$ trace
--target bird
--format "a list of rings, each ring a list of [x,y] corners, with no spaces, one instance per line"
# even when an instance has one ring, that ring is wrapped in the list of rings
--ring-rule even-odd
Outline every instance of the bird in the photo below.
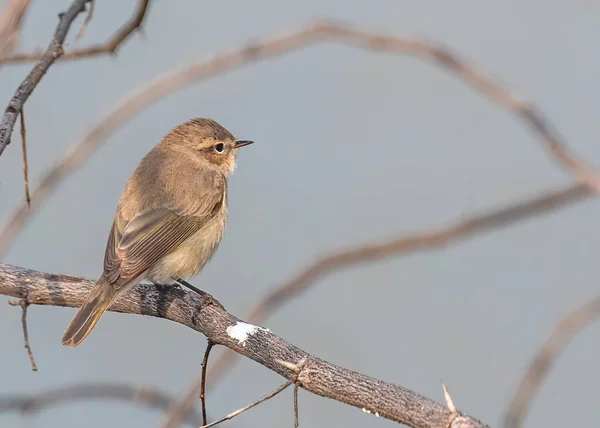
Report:
[[[87,337],[101,317],[115,299],[146,279],[157,285],[174,285],[178,283],[200,292],[185,280],[198,274],[211,259],[222,240],[228,215],[227,198],[228,179],[235,171],[239,148],[252,144],[252,140],[238,140],[220,124],[210,118],[194,118],[173,128],[152,150],[145,155],[127,182],[120,198],[106,245],[102,275],[98,279],[65,331],[61,341],[64,346],[76,347]]]

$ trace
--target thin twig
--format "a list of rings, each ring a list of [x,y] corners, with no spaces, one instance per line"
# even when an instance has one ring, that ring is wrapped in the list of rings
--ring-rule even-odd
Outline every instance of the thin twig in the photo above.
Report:
[[[63,44],[72,23],[76,17],[84,8],[85,3],[90,0],[74,0],[72,4],[66,12],[60,15],[60,19],[53,38],[46,51],[42,56],[39,61],[18,88],[7,107],[0,123],[0,156],[6,147],[10,142],[14,126],[18,116],[22,109],[24,104],[54,61],[63,54]]]
[[[298,411],[298,386],[297,382],[295,383],[294,384],[293,396],[294,408],[294,428],[298,428],[299,424]]]
[[[84,383],[55,389],[32,395],[8,395],[0,398],[0,412],[18,412],[22,414],[31,414],[63,404],[84,400],[92,400],[105,399],[137,403],[165,411],[173,400],[169,395],[157,390],[145,387],[137,387],[125,384],[115,383]],[[200,425],[201,417],[193,408],[184,419],[186,423],[196,427]]]
[[[20,306],[22,309],[22,314],[21,319],[24,338],[24,346],[28,354],[32,369],[34,372],[38,371],[34,356],[30,345],[28,333],[27,320],[27,310],[30,303],[25,299],[21,299],[18,301],[8,301],[9,305],[14,306]]]
[[[199,428],[209,428],[231,419],[263,402],[268,400],[272,398],[284,390],[288,387],[294,382],[291,381],[287,381],[272,392],[258,400],[247,405],[231,413],[220,419],[209,424],[206,424]]]
[[[590,323],[600,318],[600,297],[597,297],[565,316],[556,326],[551,334],[538,351],[537,354],[524,375],[514,396],[504,419],[504,428],[518,428],[522,426],[527,412],[535,395],[539,389],[543,380],[547,377],[555,361],[577,333]]]
[[[136,9],[130,19],[121,27],[105,42],[101,44],[97,44],[89,47],[71,50],[66,52],[60,57],[60,61],[72,60],[101,55],[108,55],[115,54],[122,43],[126,41],[133,32],[138,28],[141,33],[142,29],[141,26],[147,13],[149,5],[149,0],[138,0]],[[0,58],[0,64],[17,63],[28,62],[38,60],[42,57],[38,51],[33,53],[22,53],[4,58]]]
[[[24,177],[25,195],[27,205],[30,207],[31,203],[30,191],[29,191],[28,168],[27,152],[26,137],[26,131],[24,113],[24,109],[22,107],[20,117],[20,128],[22,144],[23,170]]]
[[[30,4],[30,0],[10,0],[8,5],[2,16],[2,20],[0,23],[0,60],[4,57],[12,54],[19,38],[19,33],[26,13]]]
[[[82,25],[75,38],[75,40],[77,40],[81,38],[84,34],[93,16],[95,4],[95,0],[90,0],[89,5],[88,13]]]
[[[322,278],[340,269],[352,267],[375,260],[443,247],[471,238],[476,234],[487,233],[526,219],[551,212],[581,200],[593,194],[585,185],[576,185],[571,187],[554,191],[513,203],[499,209],[493,209],[447,226],[429,229],[419,233],[394,237],[386,241],[372,242],[336,252],[319,259],[273,290],[252,309],[247,316],[249,323],[262,324],[266,318],[294,297],[304,292]],[[235,360],[235,354],[227,350],[211,366],[209,388],[229,370]]]
[[[214,345],[209,339],[205,352],[202,363],[201,384],[200,395],[202,411],[203,421],[204,426],[208,423],[207,419],[206,408],[206,371],[208,363],[210,352]]]
[[[31,347],[28,334],[27,319],[27,312],[29,304],[26,300],[21,300],[20,305],[22,308],[22,315],[21,319],[23,332],[24,336],[24,345],[29,357],[33,372],[38,371],[34,356]]]

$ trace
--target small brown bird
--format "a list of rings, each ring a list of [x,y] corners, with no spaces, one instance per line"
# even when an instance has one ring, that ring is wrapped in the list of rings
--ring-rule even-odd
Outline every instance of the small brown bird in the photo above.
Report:
[[[215,252],[223,236],[227,215],[227,179],[235,169],[238,149],[253,142],[245,140],[236,140],[230,132],[211,119],[200,118],[191,120],[174,128],[143,159],[128,181],[121,196],[106,248],[103,273],[67,328],[62,339],[63,345],[75,347],[85,339],[114,300],[146,278],[156,284],[172,284],[176,282],[194,289],[184,280],[199,273]]]

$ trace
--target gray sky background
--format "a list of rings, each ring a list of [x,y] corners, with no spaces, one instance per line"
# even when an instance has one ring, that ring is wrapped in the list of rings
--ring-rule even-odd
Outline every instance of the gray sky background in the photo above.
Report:
[[[334,43],[325,43],[242,68],[193,85],[149,107],[110,138],[84,167],[68,178],[21,235],[4,262],[49,272],[96,277],[101,271],[105,243],[118,198],[127,179],[143,155],[173,127],[193,117],[213,117],[240,138],[254,139],[257,143],[241,154],[237,171],[230,182],[230,220],[223,243],[211,264],[192,282],[216,296],[233,313],[242,317],[266,292],[324,253],[369,240],[426,229],[569,182],[522,124],[447,73],[413,58],[368,52]],[[374,263],[332,274],[267,320],[264,325],[297,346],[336,364],[407,387],[440,402],[443,380],[459,408],[497,427],[509,400],[537,348],[564,314],[597,295],[600,203],[590,201],[440,250]],[[446,43],[543,109],[568,140],[572,148],[595,164],[600,160],[598,143],[600,7],[592,1],[486,0],[277,1],[223,2],[152,0],[144,40],[137,34],[114,57],[55,64],[26,105],[31,182],[35,187],[42,172],[91,129],[120,98],[161,73],[242,45],[253,38],[267,38],[299,27],[313,17],[330,17],[399,36],[421,35]],[[40,371],[32,374],[22,343],[20,312],[0,299],[0,393],[31,393],[83,381],[118,381],[157,387],[174,394],[182,392],[199,372],[205,341],[201,335],[174,323],[136,316],[107,313],[84,344],[76,349],[63,348],[59,340],[75,309],[31,307],[29,317],[30,337]],[[526,426],[599,426],[597,395],[600,326],[594,324],[581,333],[562,356],[535,401]],[[50,409],[27,421],[16,415],[0,415],[0,426],[55,428],[69,426],[156,426],[163,417],[159,412],[115,402],[84,402]],[[219,417],[274,389],[282,380],[254,362],[242,360],[208,396],[209,414]],[[304,427],[394,426],[353,408],[300,391],[300,424]],[[0,159],[0,225],[23,197],[19,136]],[[35,1],[23,29],[22,51],[47,45],[57,22],[56,16],[70,1]],[[228,426],[292,426],[292,389],[234,420]],[[127,19],[136,2],[97,2],[94,19],[77,46],[100,41]],[[0,100],[6,104],[32,64],[1,67]],[[69,38],[70,43],[83,20],[80,16]]]

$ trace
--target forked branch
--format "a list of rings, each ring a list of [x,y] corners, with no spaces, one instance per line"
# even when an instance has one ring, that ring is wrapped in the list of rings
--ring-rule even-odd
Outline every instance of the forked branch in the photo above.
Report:
[[[72,23],[79,13],[83,11],[85,4],[90,0],[75,0],[65,13],[60,14],[60,20],[53,37],[45,53],[41,56],[39,61],[18,88],[5,111],[4,115],[0,123],[0,156],[10,141],[14,126],[23,106],[33,91],[54,61],[63,54],[63,44]]]
[[[44,53],[20,54],[0,58],[0,64],[30,61],[34,60],[39,61],[16,91],[8,106],[0,123],[0,156],[10,142],[14,126],[23,106],[44,75],[53,63],[60,58],[65,59],[74,59],[104,54],[114,54],[120,45],[137,29],[141,27],[149,6],[149,0],[139,0],[133,16],[111,37],[105,43],[99,44],[65,53],[63,49],[64,42],[72,23],[80,12],[84,12],[85,6],[90,0],[75,0],[66,12],[59,15],[60,20],[50,44]]]
[[[70,50],[66,52],[60,57],[60,61],[80,59],[94,56],[115,54],[118,48],[132,35],[134,31],[140,28],[146,16],[149,5],[149,0],[138,0],[136,8],[131,18],[120,27],[106,42],[82,48]],[[33,53],[18,53],[4,58],[0,58],[0,64],[17,63],[35,61],[41,59],[42,54],[38,51]]]

